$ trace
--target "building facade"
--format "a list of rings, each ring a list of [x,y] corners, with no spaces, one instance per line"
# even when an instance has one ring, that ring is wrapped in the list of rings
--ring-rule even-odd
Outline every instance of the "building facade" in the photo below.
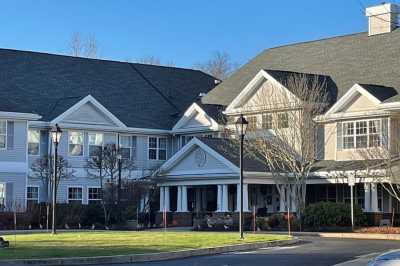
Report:
[[[253,130],[268,131],[271,124],[276,122],[283,128],[291,129],[286,114],[294,110],[277,107],[276,103],[269,102],[275,108],[269,111],[261,110],[255,100],[259,95],[294,94],[287,81],[293,75],[323,79],[331,99],[325,112],[314,118],[320,126],[314,142],[322,152],[315,155],[317,161],[311,178],[307,180],[307,202],[327,201],[350,202],[348,178],[338,178],[338,171],[349,173],[363,170],[361,151],[373,148],[389,150],[393,155],[398,154],[400,97],[399,52],[400,30],[393,26],[398,14],[398,6],[391,4],[367,8],[369,31],[365,32],[267,49],[221,83],[211,76],[195,70],[127,63],[0,49],[0,91],[3,101],[0,105],[0,204],[5,209],[17,206],[25,207],[27,203],[45,201],[48,194],[41,179],[32,172],[32,166],[40,157],[54,153],[49,131],[58,123],[63,131],[59,149],[61,156],[67,159],[74,173],[73,177],[62,181],[58,193],[58,202],[80,202],[85,204],[98,200],[100,186],[99,180],[88,177],[86,163],[96,148],[109,144],[115,144],[127,158],[135,162],[135,169],[127,176],[132,179],[151,176],[156,179],[159,190],[158,212],[172,212],[172,223],[185,225],[190,224],[192,215],[198,213],[235,213],[239,208],[239,166],[238,151],[228,140],[234,133],[232,124],[239,114],[245,114]],[[244,210],[265,214],[287,211],[288,206],[293,213],[297,209],[291,190],[281,189],[265,166],[257,160],[245,158]],[[355,178],[355,201],[368,213],[389,213],[400,210],[398,204],[376,181],[358,174]]]

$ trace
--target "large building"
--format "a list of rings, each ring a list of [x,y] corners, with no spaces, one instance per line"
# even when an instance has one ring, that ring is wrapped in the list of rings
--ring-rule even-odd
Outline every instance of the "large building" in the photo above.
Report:
[[[238,210],[239,170],[238,150],[227,144],[232,122],[241,114],[245,115],[255,129],[268,130],[270,113],[247,107],[258,92],[275,90],[278,86],[282,92],[291,91],[287,81],[291,76],[300,74],[306,77],[320,77],[325,80],[331,101],[325,113],[316,118],[322,126],[318,136],[324,140],[316,142],[324,152],[318,155],[315,171],[308,181],[307,202],[326,201],[348,202],[351,198],[346,179],[334,178],[330,173],[340,170],[351,171],[360,169],[362,158],[355,156],[358,150],[367,149],[371,145],[388,148],[394,154],[399,152],[396,142],[399,136],[400,86],[400,30],[396,27],[399,8],[391,3],[367,8],[368,31],[354,34],[267,49],[221,83],[209,75],[193,70],[80,58],[10,50],[0,50],[0,115],[0,204],[6,207],[18,203],[25,206],[27,201],[44,201],[42,183],[30,172],[31,165],[40,156],[54,152],[48,132],[57,123],[64,131],[60,145],[60,154],[68,160],[75,171],[74,177],[61,183],[58,195],[58,202],[80,201],[85,204],[98,199],[99,181],[88,178],[85,163],[93,148],[111,143],[128,151],[127,156],[136,163],[130,179],[157,173],[156,181],[160,189],[159,211],[171,212],[174,224],[191,224],[192,213],[230,213]],[[276,183],[264,165],[254,159],[246,158],[244,164],[245,183],[243,191],[245,211],[254,209],[269,213],[285,211],[285,202],[289,202],[292,211],[297,211],[291,193],[278,193]],[[379,184],[361,176],[355,179],[355,199],[367,213],[380,214],[399,210],[398,204]],[[291,128],[285,120],[287,110],[272,110],[278,115],[282,127]]]

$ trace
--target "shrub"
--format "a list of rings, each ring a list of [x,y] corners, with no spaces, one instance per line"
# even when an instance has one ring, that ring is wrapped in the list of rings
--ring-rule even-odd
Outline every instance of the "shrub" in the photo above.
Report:
[[[307,206],[304,210],[302,219],[303,219],[303,225],[307,228],[317,229],[323,227],[346,226],[351,226],[351,208],[349,204],[328,202],[320,202]],[[365,224],[366,218],[361,209],[358,205],[354,205],[354,217],[356,225],[360,225]]]

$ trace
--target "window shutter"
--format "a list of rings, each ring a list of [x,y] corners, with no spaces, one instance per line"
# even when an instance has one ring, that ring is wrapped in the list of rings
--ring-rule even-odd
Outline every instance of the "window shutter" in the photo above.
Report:
[[[338,122],[337,125],[337,150],[342,150],[343,148],[343,138],[342,134],[343,134],[342,126],[342,122]]]
[[[383,147],[388,148],[388,141],[389,143],[388,136],[388,118],[383,118],[382,121],[382,141]]]
[[[13,183],[6,183],[6,200],[5,204],[7,208],[12,208],[17,203],[13,202],[16,200],[14,198]]]
[[[7,150],[11,150],[14,149],[14,121],[7,121]]]
[[[48,154],[48,131],[42,131],[44,130],[40,131],[40,155],[43,156]]]
[[[132,144],[131,160],[136,160],[137,143],[137,138],[136,136],[132,136],[131,144]]]

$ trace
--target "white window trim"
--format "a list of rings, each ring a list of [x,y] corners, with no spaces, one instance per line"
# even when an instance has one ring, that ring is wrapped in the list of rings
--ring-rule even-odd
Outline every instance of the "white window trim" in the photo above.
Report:
[[[121,137],[127,137],[131,138],[130,143],[131,141],[131,146],[129,147],[130,151],[129,161],[130,160],[132,160],[133,143],[132,140],[133,137],[137,135],[123,134],[118,134],[118,149],[122,148],[121,145]],[[135,154],[136,152],[137,146],[136,148],[135,146]]]
[[[28,129],[28,155],[31,156],[40,156],[41,152],[41,130],[39,129]],[[29,131],[31,130],[40,132],[39,133],[39,141],[38,154],[29,154]]]
[[[69,189],[72,188],[81,188],[82,192],[81,204],[83,204],[84,200],[84,191],[83,186],[75,185],[77,186],[67,186],[67,202],[70,203],[72,202],[70,201],[75,202],[79,201],[77,200],[79,199],[70,199],[69,196]]]
[[[102,150],[105,147],[104,142],[104,132],[94,131],[88,131],[87,134],[87,153],[86,153],[88,157],[96,157],[94,156],[90,156],[90,147],[91,145],[90,146],[89,135],[92,134],[99,134],[103,135],[102,140]],[[68,144],[68,150],[69,148],[69,143]],[[73,156],[71,157],[75,157],[77,156]],[[85,144],[85,139],[84,142]],[[69,139],[67,140],[69,141]],[[95,146],[94,144],[93,146]]]
[[[67,150],[68,148],[68,157],[71,157],[80,158],[85,156],[85,131],[79,130],[68,130],[68,137],[67,142],[68,146]],[[70,152],[70,133],[73,132],[79,132],[83,134],[83,140],[82,147],[83,145],[82,151],[82,155],[71,155]]]
[[[6,205],[7,201],[7,183],[5,182],[0,182],[0,185],[3,185],[4,189],[4,203],[3,207]]]
[[[168,137],[160,136],[148,136],[147,141],[147,156],[148,160],[153,161],[167,161],[168,159]],[[166,146],[165,150],[166,152],[166,156],[165,160],[160,160],[159,157],[159,139],[162,138],[166,139]],[[156,159],[150,159],[149,153],[150,155],[149,139],[151,138],[156,138],[157,140],[157,147],[155,148],[150,148],[154,150],[156,150]]]
[[[8,120],[2,119],[0,119],[0,122],[3,122],[4,120],[5,124],[5,146],[4,148],[0,147],[0,150],[7,150],[8,140]]]
[[[99,186],[88,186],[87,189],[87,202],[89,205],[89,201],[100,201],[103,199],[90,199],[89,196],[89,189],[93,188],[100,189],[102,188]],[[82,196],[83,198],[83,195]]]
[[[377,148],[384,146],[383,145],[382,126],[382,118],[372,118],[370,119],[363,119],[347,121],[342,122],[342,149],[348,151],[354,151],[362,149]],[[358,135],[361,136],[367,136],[367,147],[357,148],[356,145],[356,136],[357,138],[356,131],[356,122],[366,121],[367,123],[367,134],[365,135]],[[369,121],[376,121],[378,120],[380,121],[379,130],[379,134],[375,133],[371,134],[374,135],[379,135],[380,139],[380,145],[376,147],[370,147],[369,144],[370,133],[369,132]],[[353,133],[354,148],[345,148],[344,143],[344,138],[349,136],[350,135],[344,134],[344,124],[346,124],[347,123],[353,123],[353,127],[354,135]],[[388,142],[389,144],[389,140],[385,140]]]
[[[28,198],[28,188],[30,187],[34,187],[38,189],[38,194],[37,203],[39,203],[40,193],[40,186],[36,185],[29,185],[26,190],[27,192],[26,200],[27,202],[30,201],[34,201],[34,199],[30,198]]]

